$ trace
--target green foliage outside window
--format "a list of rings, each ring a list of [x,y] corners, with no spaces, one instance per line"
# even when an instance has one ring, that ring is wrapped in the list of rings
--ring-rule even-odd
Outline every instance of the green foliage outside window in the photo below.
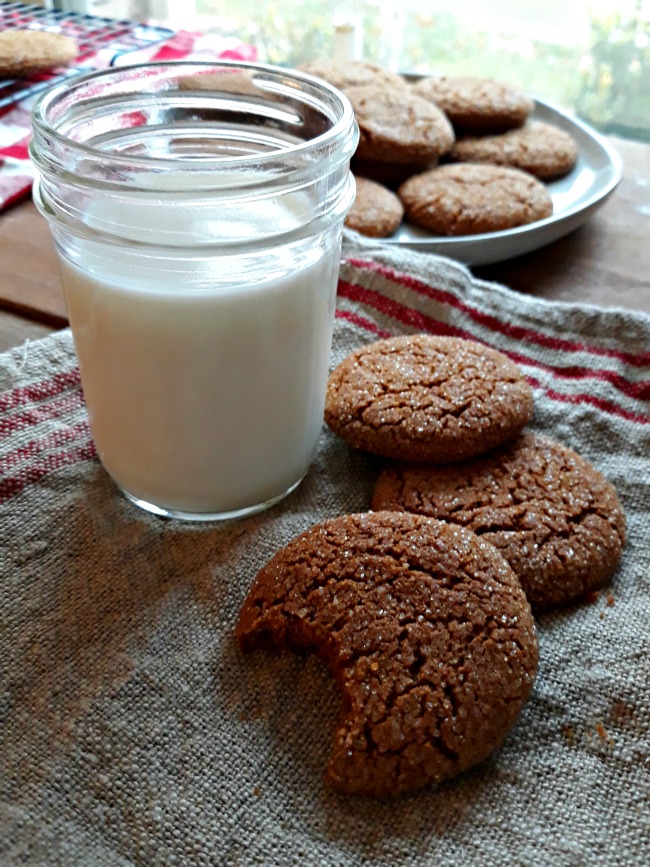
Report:
[[[589,44],[586,48],[549,43],[530,36],[524,38],[472,30],[461,24],[452,12],[436,13],[421,11],[427,4],[404,5],[403,23],[399,46],[400,70],[415,73],[433,72],[490,76],[515,84],[534,95],[574,111],[592,125],[604,131],[650,140],[650,16],[642,13],[643,3],[638,0],[635,12],[627,17],[617,11],[604,18],[592,18]],[[331,56],[333,25],[331,0],[230,0],[197,0],[202,28],[233,34],[256,45],[261,60],[277,65],[296,66],[311,59]],[[360,0],[354,10],[363,18],[364,58],[386,66],[395,51],[391,29],[382,17],[380,0]]]

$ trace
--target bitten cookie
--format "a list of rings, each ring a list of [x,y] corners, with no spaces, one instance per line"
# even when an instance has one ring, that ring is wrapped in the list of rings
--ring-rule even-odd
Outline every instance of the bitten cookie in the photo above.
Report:
[[[533,411],[533,396],[521,370],[502,353],[474,341],[451,337],[412,335],[376,341],[353,352],[331,372],[327,385],[325,420],[333,431],[351,445],[365,451],[400,460],[446,463],[481,454],[515,436],[531,418]]]
[[[514,167],[528,172],[542,180],[548,180],[565,175],[573,169],[577,159],[577,147],[573,138],[566,132],[550,124],[530,120],[523,127],[497,135],[463,137],[457,141],[449,155],[450,160],[458,162],[483,163]]]
[[[411,178],[399,187],[397,192],[404,206],[407,220],[438,235],[456,236],[495,232],[529,224],[550,216],[553,211],[552,198],[543,183],[525,172],[508,167],[464,163],[453,165],[444,165]]]
[[[343,702],[324,781],[341,793],[385,798],[447,779],[484,760],[503,740],[516,721],[532,687],[539,657],[531,609],[512,570],[497,552],[466,530],[419,516],[396,513],[371,513],[344,516],[316,525],[278,552],[258,575],[241,612],[236,634],[243,651],[273,648],[315,652],[326,661],[341,690]]]
[[[392,192],[376,182],[356,176],[356,194],[354,202],[345,220],[345,225],[364,235],[374,237],[387,237],[395,233],[402,220],[404,211],[400,199]]]
[[[408,85],[404,78],[397,73],[386,70],[374,64],[364,61],[353,61],[343,62],[331,60],[317,60],[299,66],[300,70],[324,80],[333,86],[344,91],[350,87],[370,85],[385,88],[407,90]]]
[[[419,163],[433,161],[450,150],[455,140],[451,125],[443,113],[434,105],[404,89],[373,85],[347,88],[346,94],[352,104],[359,129],[360,136],[356,154],[360,158],[398,163]]]
[[[0,78],[20,78],[34,73],[69,64],[74,60],[77,54],[77,47],[74,40],[64,35],[40,30],[24,29],[26,30],[8,30],[0,33]]]
[[[413,92],[437,105],[443,110],[455,127],[478,132],[499,132],[521,126],[526,120],[534,106],[533,100],[515,87],[492,79],[476,77],[461,77],[441,76],[422,79],[412,86]]]
[[[539,434],[525,433],[509,444],[484,457],[453,467],[402,466],[388,469],[379,477],[371,506],[378,510],[393,509],[419,513],[467,527],[498,549],[516,573],[534,610],[542,610],[568,603],[604,585],[617,569],[625,539],[625,518],[614,487],[592,465],[569,448]]]

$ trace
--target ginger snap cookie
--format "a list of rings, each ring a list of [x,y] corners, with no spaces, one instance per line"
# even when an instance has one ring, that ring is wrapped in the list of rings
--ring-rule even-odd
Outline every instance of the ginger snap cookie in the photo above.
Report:
[[[356,156],[376,161],[388,161],[396,163],[418,163],[434,161],[450,150],[455,140],[452,126],[442,111],[431,103],[413,94],[407,89],[392,88],[375,85],[349,87],[345,92],[353,107],[360,135]]]
[[[455,127],[476,132],[499,132],[518,127],[524,123],[533,109],[535,103],[527,94],[508,84],[488,78],[461,76],[436,76],[422,79],[412,85],[413,92],[437,105],[447,116]]]
[[[340,793],[385,798],[447,779],[479,763],[502,744],[531,692],[538,661],[535,628],[529,605],[513,572],[496,550],[465,529],[413,514],[381,512],[341,516],[314,526],[279,551],[259,573],[241,611],[236,633],[242,651],[277,648],[300,652],[314,651],[326,662],[342,693],[343,707],[335,727],[330,760],[325,775],[326,784]]]
[[[73,39],[64,35],[47,31],[26,29],[22,30],[8,30],[0,33],[0,78],[19,78],[69,64],[74,60],[77,54],[77,46]]]
[[[361,177],[356,177],[356,194],[354,202],[345,220],[345,225],[349,228],[353,229],[364,235],[374,237],[387,237],[394,234],[402,221],[404,210],[401,202],[397,195],[378,183]]]
[[[572,136],[554,125],[538,121],[529,121],[522,127],[498,135],[468,136],[458,139],[449,155],[450,160],[457,162],[484,163],[513,167],[526,171],[542,180],[548,180],[564,176],[573,169],[577,159],[577,146]]]
[[[404,205],[407,218],[410,222],[438,235],[457,236],[495,232],[529,224],[550,216],[553,211],[552,199],[545,185],[531,175],[518,169],[492,165],[464,163],[443,165],[408,179],[398,189],[398,194]]]
[[[426,515],[466,527],[497,548],[517,575],[533,609],[540,611],[571,602],[605,585],[618,567],[625,539],[625,517],[613,485],[586,460],[567,447],[545,436],[528,432],[489,455],[449,467],[403,466],[386,469],[378,479],[371,506],[378,510],[402,510]]]
[[[533,411],[533,396],[521,370],[502,353],[472,340],[419,334],[379,340],[354,351],[337,366],[329,376],[326,396],[325,421],[334,432],[352,446],[362,450],[398,460],[448,463],[481,454],[515,436],[531,418]]]
[[[348,88],[359,86],[377,86],[383,88],[398,89],[404,91],[408,89],[408,85],[405,79],[397,73],[386,70],[379,66],[365,61],[353,61],[343,62],[323,59],[304,64],[298,67],[301,71],[322,79],[337,88],[344,91]]]
[[[395,191],[399,188],[399,186],[412,176],[434,168],[438,163],[437,159],[413,163],[397,163],[386,160],[373,160],[363,159],[355,155],[351,161],[350,168],[355,176],[362,177],[375,181],[383,186]]]

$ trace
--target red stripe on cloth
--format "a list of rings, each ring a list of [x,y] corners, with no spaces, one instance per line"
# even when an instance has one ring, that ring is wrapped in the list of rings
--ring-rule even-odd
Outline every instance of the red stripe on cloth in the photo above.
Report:
[[[50,402],[44,402],[34,407],[0,419],[0,440],[4,439],[18,431],[31,427],[35,427],[42,422],[58,418],[65,413],[84,407],[84,397],[80,390],[55,399]]]
[[[84,420],[74,425],[62,427],[42,437],[34,439],[0,457],[0,473],[5,472],[26,461],[30,461],[36,464],[47,457],[46,453],[61,446],[78,441],[82,437],[87,438],[91,435],[88,422]]]
[[[39,402],[61,394],[67,390],[80,388],[81,381],[78,368],[58,374],[49,379],[26,386],[18,387],[0,394],[0,411],[7,411],[26,404]]]
[[[567,352],[588,352],[592,354],[619,359],[633,366],[644,366],[650,363],[650,352],[627,353],[623,351],[556,338],[527,328],[506,323],[491,315],[484,313],[460,300],[453,293],[433,287],[417,279],[380,264],[350,257],[346,262],[362,270],[371,270],[407,288],[467,313],[473,320],[490,329],[519,340],[528,340],[544,347]]]
[[[430,333],[442,336],[454,336],[477,340],[471,333],[434,319],[385,297],[373,290],[340,280],[338,290],[340,295],[355,301],[359,301],[400,322]],[[616,415],[641,424],[650,424],[650,416],[634,413],[612,402],[603,400],[590,394],[566,395],[544,386],[532,377],[526,377],[532,386],[542,390],[549,398],[577,404],[589,403],[610,414]],[[535,366],[549,371],[559,377],[555,369],[524,356],[519,356],[527,366]],[[500,350],[506,355],[516,361],[518,354]],[[589,374],[593,379],[593,371]],[[362,325],[361,317],[358,324]]]
[[[393,336],[391,332],[381,328],[374,323],[350,311],[337,309],[335,314],[336,318],[346,320],[374,334],[380,338],[387,338]]]
[[[364,287],[341,280],[339,284],[339,294],[352,300],[361,302],[408,325],[439,335],[478,339],[468,331],[447,324],[386,298],[375,290],[370,290]],[[650,399],[650,381],[631,382],[621,375],[613,371],[576,366],[566,367],[558,367],[544,363],[526,355],[509,350],[500,350],[517,363],[542,369],[560,379],[594,379],[609,383],[626,396],[634,399],[645,400]]]
[[[558,401],[577,405],[586,403],[591,405],[606,413],[620,416],[629,421],[644,425],[650,423],[650,416],[646,416],[626,410],[618,405],[591,394],[587,394],[571,395],[555,391],[546,387],[531,377],[527,377],[529,384],[533,387],[541,389],[550,398]]]
[[[95,459],[96,449],[92,441],[81,446],[77,446],[68,450],[48,455],[41,463],[27,467],[14,476],[5,478],[0,480],[0,504],[20,493],[27,487],[39,481],[46,476],[59,469],[76,464],[82,461]]]

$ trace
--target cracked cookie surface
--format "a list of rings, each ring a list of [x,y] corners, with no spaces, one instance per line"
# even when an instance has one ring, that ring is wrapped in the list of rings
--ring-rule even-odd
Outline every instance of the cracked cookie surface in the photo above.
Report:
[[[469,531],[414,514],[381,512],[342,516],[314,526],[279,551],[259,573],[241,611],[236,634],[243,651],[277,648],[300,652],[313,651],[326,661],[342,693],[343,707],[336,725],[325,783],[339,792],[385,798],[451,777],[484,760],[500,744],[515,723],[533,685],[538,659],[536,634],[530,608],[519,583],[504,558]]]
[[[345,92],[353,107],[360,135],[356,156],[364,159],[397,163],[424,163],[433,161],[450,151],[455,139],[453,129],[448,119],[439,108],[414,94],[408,89],[388,88],[375,85],[349,87]]]
[[[533,411],[532,392],[519,368],[500,352],[474,341],[451,337],[439,337],[420,334],[380,340],[360,348],[343,360],[330,374],[326,392],[325,421],[334,432],[352,446],[368,452],[400,460],[445,463],[481,454],[515,436],[531,418]]]
[[[400,466],[385,470],[377,482],[371,506],[378,510],[403,510],[426,515],[466,527],[497,548],[516,573],[533,608],[538,611],[566,604],[604,586],[615,571],[621,556],[625,538],[625,517],[614,486],[587,461],[569,448],[545,436],[528,432],[490,455],[451,467]]]
[[[478,163],[460,163],[441,166],[412,177],[397,189],[409,221],[438,235],[456,236],[495,232],[533,223],[551,215],[553,211],[552,197],[543,183],[529,174],[518,169]]]
[[[356,60],[344,62],[327,59],[320,59],[300,65],[299,70],[315,76],[324,80],[333,86],[344,91],[351,87],[362,86],[372,86],[396,89],[405,91],[409,88],[406,80],[398,73],[390,71],[370,62]]]
[[[502,131],[521,126],[534,108],[533,100],[523,92],[509,84],[486,78],[463,76],[434,76],[422,79],[413,85],[413,92],[437,105],[444,111],[454,126],[483,133]]]
[[[450,159],[457,162],[484,163],[512,167],[526,171],[542,180],[550,180],[565,175],[573,169],[577,159],[577,147],[573,138],[566,132],[550,124],[531,120],[521,128],[497,135],[475,136],[468,136],[458,139],[449,155]]]

